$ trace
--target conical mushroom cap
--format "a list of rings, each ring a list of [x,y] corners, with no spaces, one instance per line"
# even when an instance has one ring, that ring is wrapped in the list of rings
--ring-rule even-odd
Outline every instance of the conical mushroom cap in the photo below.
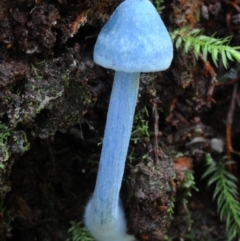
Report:
[[[113,69],[116,71],[131,72],[151,72],[164,70],[168,68],[171,63],[173,56],[173,48],[171,39],[165,26],[155,8],[149,0],[126,0],[120,4],[99,34],[94,51],[94,61],[98,64],[106,68]]]

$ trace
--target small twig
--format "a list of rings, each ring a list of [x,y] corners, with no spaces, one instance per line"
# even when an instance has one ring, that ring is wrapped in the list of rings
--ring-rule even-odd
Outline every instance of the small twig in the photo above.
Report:
[[[199,54],[199,56],[202,61],[204,65],[204,69],[209,75],[210,73],[211,78],[211,82],[210,85],[207,90],[207,99],[208,107],[210,107],[211,103],[215,103],[214,104],[217,102],[213,99],[212,95],[213,95],[217,80],[217,78],[216,80],[217,75],[214,69],[210,63],[209,61],[205,61],[202,55],[203,54]]]
[[[231,1],[229,1],[229,5],[230,5],[238,12],[240,12],[240,8],[235,2]]]
[[[159,151],[158,140],[159,130],[158,126],[159,122],[159,117],[157,109],[157,103],[155,102],[153,102],[153,106],[154,120],[154,153],[155,165],[158,161],[158,155]]]
[[[178,102],[178,98],[176,96],[172,101],[169,108],[169,114],[166,118],[166,121],[167,123],[171,123],[174,117],[174,113],[173,112],[176,108],[176,106]]]
[[[210,63],[209,61],[205,61],[202,54],[199,54],[199,56],[201,60],[204,65],[204,68],[207,72],[208,73],[210,74],[212,78],[212,82],[216,81],[217,74],[216,73],[214,69]]]
[[[177,102],[178,104],[178,98],[176,97],[172,100],[169,110],[170,113],[174,111],[176,108]]]
[[[232,79],[228,81],[215,83],[215,86],[219,86],[232,85],[236,84],[239,80],[239,78],[235,78],[237,79]]]
[[[187,120],[179,111],[175,110],[174,113],[175,115],[181,123],[182,124],[187,125],[188,127],[189,123]]]
[[[155,100],[152,101],[153,105],[154,122],[154,155],[155,163],[156,165],[159,160],[159,154],[160,154],[162,158],[164,155],[164,153],[161,147],[160,148],[158,144],[159,140],[158,138],[159,136],[159,122],[158,105],[159,101],[156,97]]]
[[[234,114],[234,112],[236,104],[237,96],[238,84],[237,82],[234,86],[232,96],[231,102],[227,117],[226,122],[226,150],[229,162],[231,159],[232,161],[232,157],[231,155],[232,153],[236,153],[237,155],[237,152],[233,150],[231,137],[232,131],[232,126]],[[229,171],[232,172],[233,172],[233,164],[229,164],[228,167]]]
[[[237,100],[236,100],[239,107],[240,107],[240,91],[239,91],[237,96]]]

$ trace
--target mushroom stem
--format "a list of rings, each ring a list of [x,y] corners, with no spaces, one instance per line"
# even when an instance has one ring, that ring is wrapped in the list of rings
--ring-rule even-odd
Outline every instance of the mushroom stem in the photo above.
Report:
[[[110,101],[107,118],[100,161],[96,184],[93,196],[87,207],[85,215],[85,221],[86,225],[93,235],[95,237],[93,229],[97,228],[99,232],[109,232],[109,227],[119,229],[119,224],[126,232],[126,225],[120,201],[119,196],[124,170],[125,163],[130,139],[138,93],[139,85],[140,73],[136,73],[116,72],[115,75]]]
[[[115,218],[119,200],[119,194],[123,176],[125,163],[130,139],[134,115],[138,92],[140,73],[134,73],[116,72],[115,75],[107,117],[107,121],[105,129],[104,137],[99,169],[94,193],[93,195],[94,205],[101,218],[107,222]]]

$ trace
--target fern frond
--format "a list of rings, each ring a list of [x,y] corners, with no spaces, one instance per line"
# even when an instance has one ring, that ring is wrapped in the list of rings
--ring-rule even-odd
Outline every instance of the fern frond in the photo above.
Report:
[[[207,55],[210,54],[215,65],[218,66],[217,61],[220,56],[224,66],[227,69],[229,61],[234,61],[240,62],[240,52],[238,51],[240,47],[234,47],[228,46],[231,40],[231,36],[224,38],[220,39],[213,36],[207,36],[200,34],[202,33],[200,29],[194,29],[190,31],[186,27],[180,30],[176,30],[171,33],[171,37],[174,42],[177,49],[178,49],[182,46],[185,53],[188,53],[191,48],[196,58],[198,58],[199,54],[202,54],[204,60],[207,61]]]
[[[217,210],[222,221],[223,219],[226,223],[226,231],[228,235],[228,240],[230,241],[234,239],[240,232],[240,201],[237,184],[237,179],[232,173],[228,172],[226,168],[227,162],[217,162],[212,159],[209,154],[207,157],[207,163],[208,167],[202,177],[208,177],[208,186],[215,184],[215,189],[213,194],[213,198],[217,203]]]
[[[73,221],[69,223],[71,223],[71,227],[69,228],[68,233],[72,236],[65,241],[94,241],[94,240],[90,235],[86,228],[82,226],[82,224],[83,223],[79,222],[78,223]]]

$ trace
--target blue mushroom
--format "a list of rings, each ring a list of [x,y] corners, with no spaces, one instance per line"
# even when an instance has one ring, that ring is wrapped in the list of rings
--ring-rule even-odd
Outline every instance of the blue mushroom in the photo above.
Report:
[[[99,167],[95,189],[92,197],[87,205],[84,218],[86,226],[96,240],[101,241],[132,241],[136,239],[132,236],[127,234],[126,222],[119,195],[131,133],[138,93],[140,76],[140,72],[152,72],[164,70],[170,66],[173,56],[173,48],[171,39],[165,26],[155,8],[149,0],[126,0],[120,4],[101,31],[97,40],[94,51],[94,60],[97,64],[107,68],[115,70],[115,74],[114,79],[107,118]]]

